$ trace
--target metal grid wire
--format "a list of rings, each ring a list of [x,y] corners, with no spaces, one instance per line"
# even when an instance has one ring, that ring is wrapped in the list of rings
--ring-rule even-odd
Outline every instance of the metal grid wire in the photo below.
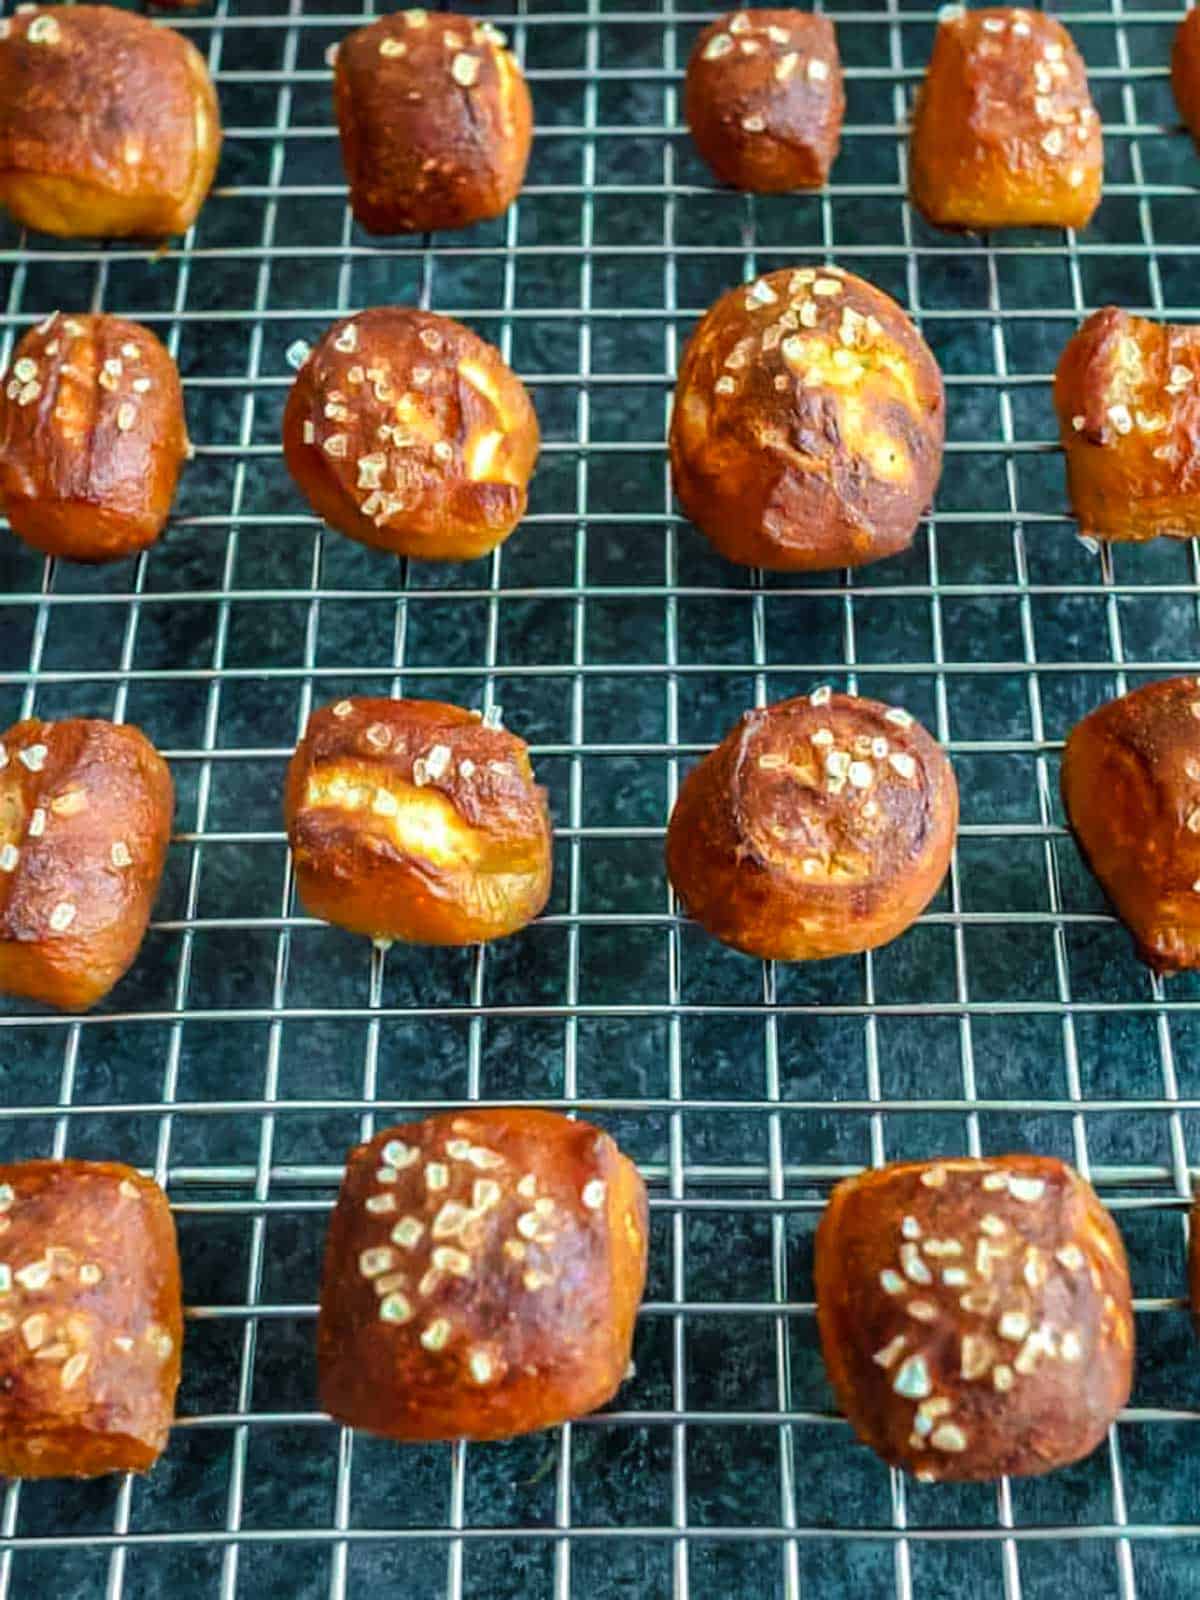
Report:
[[[904,117],[933,35],[930,8],[833,6],[848,76],[847,133],[834,181],[821,195],[758,200],[714,190],[679,127],[680,66],[709,10],[568,0],[484,6],[528,66],[539,124],[528,189],[504,221],[463,234],[379,243],[357,233],[346,209],[323,52],[363,17],[320,0],[218,0],[216,13],[179,18],[215,72],[228,132],[218,187],[189,235],[164,254],[0,232],[0,354],[50,309],[92,306],[142,319],[180,360],[196,451],[166,540],[131,564],[90,571],[43,562],[7,540],[0,563],[0,712],[96,713],[139,722],[172,760],[179,826],[155,922],[138,965],[107,1004],[84,1018],[0,1010],[0,1155],[89,1154],[134,1160],[167,1184],[179,1221],[189,1316],[179,1423],[164,1461],[146,1481],[10,1486],[0,1502],[0,1596],[322,1595],[824,1597],[1095,1594],[1123,1599],[1198,1594],[1200,1382],[1183,1306],[1183,1215],[1197,1130],[1200,985],[1186,977],[1164,987],[1139,968],[1063,831],[1055,773],[1063,734],[1102,697],[1200,660],[1200,570],[1193,545],[1085,549],[1067,519],[1048,388],[1058,350],[1084,311],[1110,300],[1154,314],[1195,314],[1197,154],[1177,126],[1165,74],[1175,14],[1120,1],[1064,12],[1088,62],[1106,133],[1107,197],[1087,234],[957,239],[928,231],[905,203]],[[578,1108],[616,1132],[652,1183],[652,1270],[632,1377],[607,1414],[512,1445],[396,1448],[338,1429],[314,1411],[312,1333],[320,1242],[346,1147],[377,1124],[472,1099]],[[831,1182],[870,1161],[1016,1147],[1073,1158],[1117,1211],[1133,1257],[1140,1352],[1136,1398],[1092,1460],[1045,1480],[927,1489],[887,1472],[834,1415],[817,1348],[810,1277],[813,1228]],[[662,441],[679,348],[696,315],[731,282],[795,261],[836,261],[871,278],[910,307],[948,375],[950,434],[943,490],[911,553],[854,574],[763,578],[722,564],[674,511]],[[964,823],[948,888],[903,940],[862,959],[774,970],[726,952],[679,919],[661,871],[661,833],[682,772],[745,708],[826,681],[907,704],[950,747],[963,787]],[[312,704],[345,692],[393,692],[504,706],[551,789],[558,831],[555,898],[537,926],[491,951],[376,951],[297,912],[277,808],[283,764]],[[350,307],[388,301],[436,306],[494,339],[532,387],[547,440],[528,519],[501,552],[467,568],[399,565],[323,531],[287,482],[277,444],[289,349]]]

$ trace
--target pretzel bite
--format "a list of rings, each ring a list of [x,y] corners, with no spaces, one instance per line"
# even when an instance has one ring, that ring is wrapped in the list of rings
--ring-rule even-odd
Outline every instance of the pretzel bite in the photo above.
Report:
[[[1066,459],[1069,493],[1081,533],[1112,540],[1141,541],[1160,536],[1187,538],[1200,531],[1200,398],[1197,394],[1197,375],[1200,371],[1200,328],[1159,323],[1108,306],[1089,317],[1064,348],[1055,376],[1054,397]]]
[[[31,546],[50,555],[83,562],[105,562],[130,556],[157,540],[166,524],[182,463],[190,451],[178,370],[162,343],[145,327],[110,315],[55,315],[27,333],[18,345],[0,397],[0,500],[14,532]]]
[[[1089,1184],[1056,1158],[1015,1155],[986,1160],[897,1163],[844,1181],[836,1187],[818,1228],[814,1267],[819,1334],[830,1385],[859,1438],[889,1462],[929,1482],[1043,1474],[1094,1451],[1130,1394],[1134,1340],[1129,1275],[1120,1234]]]
[[[195,219],[215,174],[221,140],[218,101],[203,58],[187,39],[140,16],[107,6],[74,5],[30,9],[0,23],[0,201],[22,225],[60,236],[161,236],[184,232]]]
[[[686,514],[727,560],[778,570],[822,570],[871,562],[907,547],[940,477],[944,431],[944,394],[940,370],[922,338],[897,304],[867,282],[832,267],[778,271],[724,294],[702,319],[685,350],[669,436],[675,490]]]
[[[87,1009],[104,997],[131,966],[143,939],[164,866],[173,815],[173,789],[167,765],[139,729],[96,719],[73,719],[52,723],[28,718],[0,735],[0,990],[69,1010]]]
[[[312,915],[375,939],[451,946],[488,941],[516,932],[538,915],[550,894],[553,834],[544,790],[536,784],[525,743],[515,735],[469,711],[438,702],[361,698],[342,701],[315,711],[287,770],[285,816],[300,898]]]
[[[496,350],[458,322],[432,313],[390,307],[367,310],[333,325],[309,355],[290,392],[283,423],[284,456],[296,482],[324,521],[356,540],[394,554],[449,561],[471,560],[492,550],[510,534],[523,515],[540,441],[537,419],[527,391]]]
[[[409,9],[379,20],[349,35],[338,47],[334,69],[334,100],[353,215],[372,234],[399,234],[460,228],[501,215],[520,192],[532,145],[532,105],[522,70],[497,29],[458,14]]]
[[[1200,140],[1200,20],[1189,9],[1180,22],[1174,37],[1171,59],[1171,82],[1178,110],[1185,124],[1195,139]]]
[[[1169,973],[1200,966],[1200,679],[1178,678],[1148,684],[1097,708],[1073,729],[1066,742],[1061,771],[1063,807],[1082,854],[1133,937],[1138,957],[1159,972]]]
[[[788,9],[729,12],[701,32],[687,67],[685,114],[698,151],[720,180],[744,191],[773,192],[820,187],[826,180],[838,150],[845,103],[841,65],[834,26],[827,16]]]
[[[719,940],[747,954],[780,961],[818,959],[872,949],[897,937],[918,916],[936,892],[950,864],[958,820],[958,795],[953,771],[942,749],[907,712],[824,688],[745,714],[720,745],[686,776],[669,824],[665,849],[669,878],[689,914]]]
[[[970,11],[945,7],[924,82],[917,96],[911,134],[911,200],[932,225],[947,229],[981,230],[1025,226],[1084,228],[1091,219],[1102,197],[1103,153],[1100,120],[1089,95],[1085,66],[1065,26],[1042,12],[1001,7]]]
[[[174,1225],[163,1190],[126,1165],[76,1160],[34,1160],[0,1167],[0,1474],[10,1477],[93,1477],[119,1471],[145,1472],[167,1444],[179,1379],[182,1336],[181,1284]]]
[[[647,1265],[647,1199],[641,1176],[608,1135],[583,1122],[536,1109],[473,1109],[392,1128],[352,1151],[329,1229],[324,1262],[317,1329],[321,1405],[343,1423],[399,1440],[499,1439],[547,1428],[586,1414],[610,1400],[626,1374]]]

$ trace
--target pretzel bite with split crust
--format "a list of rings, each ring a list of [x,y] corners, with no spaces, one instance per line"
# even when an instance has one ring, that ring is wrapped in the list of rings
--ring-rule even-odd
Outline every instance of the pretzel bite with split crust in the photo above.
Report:
[[[526,389],[495,349],[458,322],[432,313],[391,307],[368,310],[333,325],[307,358],[288,397],[283,426],[284,457],[295,480],[323,520],[358,541],[394,554],[449,561],[475,559],[503,542],[523,516],[540,441],[536,415]]]
[[[146,327],[107,314],[54,315],[27,333],[18,345],[0,397],[0,502],[15,533],[31,546],[50,555],[83,562],[104,562],[128,557],[156,541],[167,522],[182,463],[190,452],[178,369],[161,343]]]
[[[860,1439],[886,1460],[928,1482],[1042,1474],[1094,1451],[1130,1394],[1134,1342],[1130,1285],[1124,1248],[1116,1226],[1089,1184],[1056,1158],[1015,1155],[986,1160],[898,1163],[843,1181],[836,1187],[817,1231],[815,1269],[818,1326],[827,1372],[839,1403]]]
[[[1162,974],[1200,967],[1200,680],[1180,678],[1148,684],[1097,708],[1072,729],[1066,744],[1060,773],[1065,813],[1083,855],[1131,934],[1139,957]]]
[[[669,434],[675,491],[685,512],[727,560],[779,570],[820,570],[868,563],[907,547],[940,477],[944,431],[944,393],[939,368],[921,337],[896,302],[864,281],[832,267],[778,271],[728,292],[704,316],[686,347]]]
[[[608,1135],[585,1123],[544,1111],[513,1108],[448,1113],[388,1130],[352,1152],[328,1233],[317,1327],[320,1394],[322,1406],[343,1423],[399,1440],[500,1439],[558,1425],[606,1404],[625,1377],[646,1273],[648,1216],[645,1187],[636,1169]]]
[[[22,225],[61,236],[162,236],[184,232],[194,222],[215,174],[221,141],[218,101],[202,56],[185,37],[134,14],[107,6],[75,5],[29,10],[0,23],[0,201]]]
[[[103,998],[130,967],[143,940],[165,863],[174,809],[173,787],[166,763],[138,728],[95,719],[72,719],[53,723],[28,718],[0,736],[0,991],[37,1000],[67,1010],[87,1009]]]
[[[745,191],[772,192],[817,188],[825,182],[838,151],[845,100],[841,65],[834,26],[827,16],[786,9],[729,13],[702,30],[686,70],[685,112],[698,151],[720,180]]]
[[[162,1189],[126,1165],[75,1160],[39,1160],[0,1166],[0,1474],[10,1477],[89,1477],[151,1468],[167,1443],[179,1380],[182,1325],[180,1274],[173,1221]]]
[[[452,705],[410,700],[348,699],[315,711],[289,766],[284,811],[300,897],[310,914],[374,939],[455,946],[491,940],[516,932],[538,915],[550,894],[553,839],[545,791],[536,784],[525,742],[496,724]]]
[[[908,712],[824,689],[747,713],[719,746],[687,775],[671,818],[665,843],[669,878],[689,915],[725,944],[763,959],[808,960],[860,952],[891,941],[907,928],[935,894],[948,868],[956,834],[959,802],[954,774],[943,751]]]
[[[1085,65],[1064,25],[1042,12],[997,7],[970,12],[952,7],[943,12],[927,73],[916,102],[911,135],[911,199],[932,225],[947,229],[981,230],[1027,226],[1084,228],[1100,203],[1103,172],[1101,121],[1089,95]]]
[[[461,15],[409,8],[355,31],[338,46],[334,68],[334,98],[352,210],[357,221],[372,234],[399,234],[460,228],[501,215],[520,192],[532,144],[532,106],[525,78],[501,31]]]
[[[1054,398],[1066,460],[1070,498],[1082,534],[1112,540],[1141,541],[1160,536],[1186,539],[1200,531],[1200,398],[1196,379],[1200,369],[1200,327],[1158,323],[1108,306],[1089,317],[1067,344],[1056,368]]]

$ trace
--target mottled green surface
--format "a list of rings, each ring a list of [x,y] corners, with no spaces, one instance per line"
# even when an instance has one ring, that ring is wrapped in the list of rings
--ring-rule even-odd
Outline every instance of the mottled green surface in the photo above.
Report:
[[[1185,188],[1145,203],[1112,193],[1077,250],[1058,236],[1006,235],[999,251],[927,231],[901,204],[895,120],[928,51],[931,27],[870,5],[841,27],[850,126],[832,195],[759,201],[689,190],[705,180],[684,139],[647,131],[671,121],[675,79],[700,13],[672,28],[657,7],[576,1],[530,0],[517,42],[533,73],[540,128],[529,183],[577,187],[593,168],[599,194],[527,193],[507,255],[505,225],[343,254],[342,196],[214,196],[199,219],[192,255],[82,250],[38,238],[18,269],[15,231],[0,232],[0,291],[8,334],[54,308],[92,305],[143,317],[177,344],[196,444],[169,535],[140,565],[50,571],[10,540],[0,545],[0,586],[12,597],[52,593],[46,607],[0,601],[0,717],[121,712],[173,754],[181,831],[242,837],[173,847],[154,929],[131,976],[81,1029],[33,1018],[0,1032],[0,1097],[8,1107],[83,1108],[60,1126],[63,1151],[156,1165],[165,1093],[183,1102],[166,1143],[191,1306],[236,1308],[189,1324],[181,1414],[168,1456],[127,1502],[136,1536],[335,1526],[339,1433],[322,1422],[268,1418],[314,1408],[312,1317],[324,1211],[371,1082],[387,1115],[418,1099],[577,1097],[627,1102],[598,1114],[656,1179],[650,1298],[619,1420],[464,1453],[459,1501],[450,1450],[354,1441],[345,1503],[352,1530],[476,1529],[457,1569],[444,1537],[351,1544],[344,1592],[523,1600],[565,1595],[757,1600],[789,1594],[778,1538],[729,1539],[730,1529],[855,1529],[856,1538],[804,1537],[795,1562],[805,1600],[921,1596],[1005,1594],[1000,1543],[920,1538],[896,1567],[896,1486],[832,1413],[810,1308],[812,1232],[830,1171],[872,1159],[869,1093],[899,1104],[877,1123],[888,1157],[968,1149],[968,1117],[922,1107],[977,1091],[980,1148],[1087,1153],[1100,1168],[1154,1168],[1150,1184],[1108,1183],[1105,1195],[1157,1201],[1121,1214],[1139,1296],[1182,1295],[1182,1231],[1169,1180],[1171,1119],[1163,1111],[1089,1110],[1078,1122],[1034,1103],[1069,1097],[1073,1063],[1085,1101],[1162,1097],[1170,1059],[1183,1097],[1197,1096],[1197,1012],[1162,1011],[1124,936],[1105,912],[1068,839],[1041,831],[1039,779],[1057,827],[1057,743],[1080,714],[1117,687],[1118,646],[1134,682],[1200,656],[1196,592],[1190,547],[1117,550],[1114,599],[1066,520],[1054,435],[1047,376],[1080,310],[1109,301],[1184,311],[1196,305],[1196,154],[1181,134],[1140,137],[1141,179]],[[662,438],[668,371],[695,314],[732,280],[828,252],[910,304],[950,378],[950,440],[997,447],[948,455],[936,519],[907,555],[857,574],[764,582],[723,564],[688,526],[669,521]],[[674,714],[683,769],[762,690],[769,699],[850,674],[862,690],[902,702],[952,744],[964,798],[956,883],[964,921],[928,920],[878,956],[769,974],[683,925],[673,932],[660,858]],[[288,912],[278,788],[305,694],[399,691],[481,704],[489,684],[510,725],[533,742],[558,821],[617,833],[559,842],[552,910],[635,920],[541,925],[488,954],[392,950],[375,996],[385,1015],[373,1032],[370,952],[340,932],[277,919]],[[493,566],[406,569],[315,527],[275,453],[292,340],[316,338],[335,309],[421,296],[504,343],[533,390],[547,444],[526,523]],[[17,1596],[328,1595],[340,1580],[328,1540],[301,1547],[136,1544],[114,1577],[109,1550],[89,1544],[126,1512],[120,1484],[27,1486],[10,1506],[17,1541],[8,1592]],[[322,54],[345,25],[227,28],[218,55],[227,140],[221,185],[338,185]],[[1121,1507],[1109,1454],[1011,1492],[1018,1527],[1200,1526],[1200,1444],[1195,1423],[1139,1413],[1119,1427]],[[1126,28],[1133,92],[1125,101],[1112,22],[1077,27],[1106,125],[1171,124],[1167,23],[1138,24]],[[1022,1542],[1008,1557],[1013,1596],[1128,1595],[1111,1538]],[[1196,1352],[1182,1310],[1156,1302],[1140,1315],[1136,1406],[1197,1410]],[[906,1486],[902,1508],[912,1529],[998,1529],[1005,1509],[995,1489]],[[1159,1536],[1131,1547],[1139,1600],[1198,1595],[1197,1540]],[[0,1119],[4,1158],[54,1149],[54,1117]],[[767,1097],[777,1059],[781,1120],[786,1206],[770,1207]],[[575,1542],[557,1577],[554,1541],[511,1536],[559,1517],[622,1537]],[[781,1499],[780,1407],[797,1413],[794,1504]],[[782,1295],[791,1388],[779,1387],[775,1319],[755,1310]],[[1110,183],[1137,178],[1127,133],[1106,140]],[[604,597],[605,586],[663,585],[673,573],[682,596]],[[756,1104],[676,1115],[670,1097]],[[275,1119],[206,1105],[277,1098]],[[252,1352],[239,1306],[290,1308],[260,1320]],[[58,1532],[78,1537],[68,1550],[37,1551],[20,1541]],[[259,247],[270,231],[299,254],[267,265]],[[268,130],[282,118],[292,131],[278,169]],[[687,1520],[687,1567],[661,1535]],[[1053,855],[1064,919],[1052,915],[1046,850]],[[1169,986],[1171,1004],[1200,1000],[1194,978]],[[284,16],[279,0],[245,2],[244,15]],[[188,28],[204,48],[215,38],[205,9]],[[474,994],[497,1012],[474,1024],[464,1013]],[[526,1011],[582,1005],[578,1023]],[[244,1403],[257,1417],[241,1435],[227,1420]],[[1064,1023],[1062,999],[1100,1004]],[[772,1271],[772,1215],[787,1279]],[[305,24],[336,9],[307,0]],[[1195,1114],[1178,1121],[1192,1157]],[[173,1025],[178,1001],[202,1016]]]

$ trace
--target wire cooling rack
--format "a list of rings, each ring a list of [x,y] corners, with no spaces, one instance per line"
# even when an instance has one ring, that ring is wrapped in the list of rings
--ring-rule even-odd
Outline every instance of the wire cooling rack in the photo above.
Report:
[[[1086,549],[1068,522],[1048,389],[1057,352],[1084,311],[1111,300],[1152,314],[1195,315],[1199,157],[1178,128],[1165,73],[1175,13],[1124,3],[1064,12],[1086,57],[1106,130],[1107,197],[1087,234],[958,239],[929,231],[905,204],[904,116],[933,37],[929,8],[834,6],[848,78],[847,134],[833,184],[820,195],[753,200],[713,189],[679,127],[680,71],[704,11],[568,0],[486,7],[529,67],[539,126],[528,189],[502,223],[432,239],[373,242],[351,225],[331,120],[325,50],[363,17],[313,0],[221,0],[216,12],[178,19],[215,71],[228,132],[218,186],[191,233],[164,253],[0,233],[1,351],[52,308],[103,307],[152,325],[180,360],[196,453],[165,541],[134,563],[93,570],[44,563],[7,539],[0,560],[0,712],[107,715],[140,723],[170,757],[179,791],[178,829],[155,922],[137,966],[104,1007],[83,1018],[0,1010],[0,1156],[63,1154],[130,1159],[167,1182],[180,1226],[189,1317],[180,1417],[167,1457],[145,1481],[10,1486],[0,1505],[0,1596],[417,1596],[874,1600],[878,1596],[1188,1596],[1200,1593],[1200,1377],[1183,1304],[1183,1213],[1197,1134],[1200,985],[1156,983],[1135,962],[1062,829],[1055,769],[1064,732],[1104,696],[1200,661],[1200,570],[1193,545]],[[314,1410],[313,1315],[322,1231],[347,1146],[377,1124],[472,1099],[580,1108],[615,1132],[652,1182],[652,1269],[631,1378],[609,1412],[549,1435],[488,1447],[395,1447],[340,1431]],[[889,1474],[835,1416],[817,1350],[811,1283],[812,1233],[830,1183],[869,1161],[1027,1147],[1073,1158],[1117,1211],[1133,1257],[1140,1353],[1135,1401],[1093,1459],[1045,1480],[934,1489]],[[911,308],[948,375],[950,436],[944,485],[911,553],[855,574],[760,578],[721,563],[673,510],[662,439],[678,352],[694,317],[731,282],[780,265],[821,259],[864,273]],[[729,953],[678,919],[661,870],[661,833],[682,772],[746,707],[827,681],[906,704],[950,746],[963,789],[963,827],[950,884],[916,928],[874,957],[774,970]],[[394,692],[494,705],[531,741],[558,823],[556,894],[537,926],[492,950],[379,952],[297,913],[278,813],[283,764],[312,704],[349,692]],[[290,348],[349,307],[415,301],[463,318],[498,344],[533,388],[547,442],[527,521],[501,552],[469,567],[399,565],[321,530],[287,480],[277,445]]]

